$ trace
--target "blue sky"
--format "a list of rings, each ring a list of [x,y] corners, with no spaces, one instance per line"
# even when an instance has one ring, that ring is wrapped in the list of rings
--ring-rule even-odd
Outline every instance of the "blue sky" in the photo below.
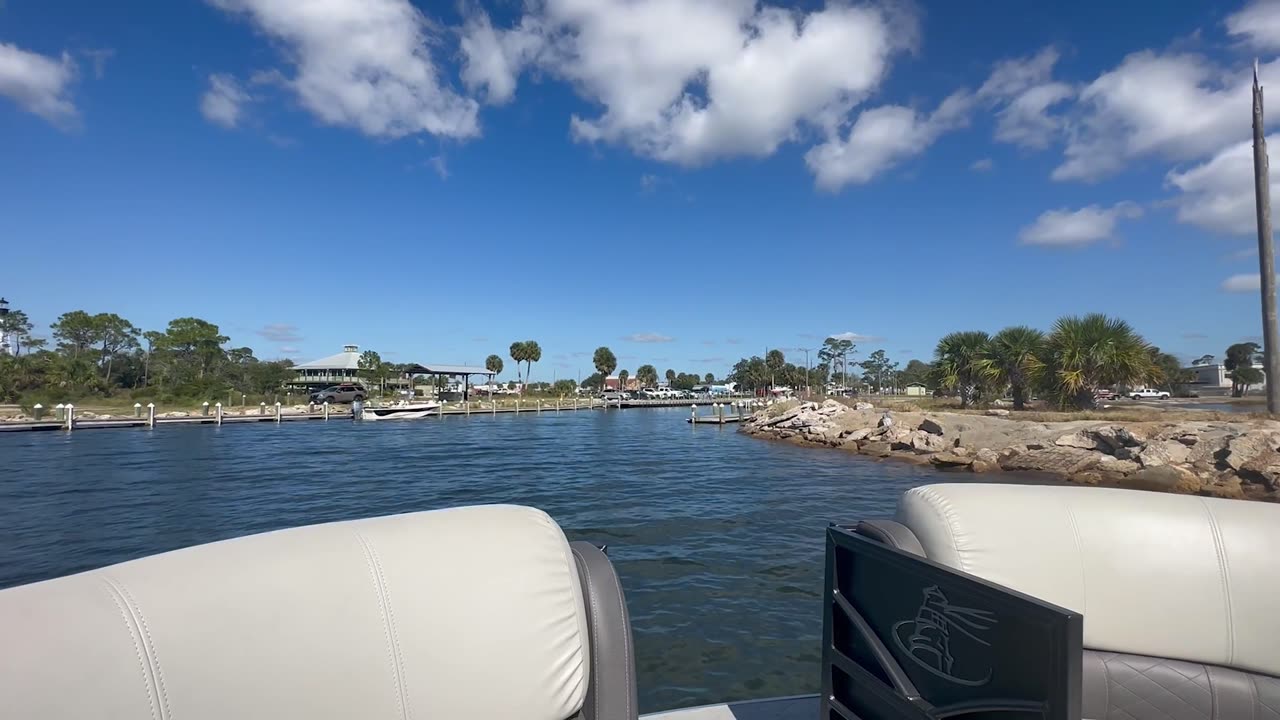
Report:
[[[1046,328],[1062,314],[1100,311],[1123,316],[1161,348],[1192,358],[1260,333],[1250,165],[1248,80],[1254,56],[1262,61],[1262,80],[1280,82],[1280,2],[1231,5],[1085,2],[1028,8],[1026,2],[753,4],[750,0],[508,0],[488,5],[384,0],[231,0],[117,3],[7,0],[0,3],[0,292],[43,327],[64,311],[116,312],[148,330],[187,314],[206,318],[261,356],[309,360],[354,342],[400,361],[478,363],[518,339],[538,339],[544,351],[534,379],[589,374],[591,349],[609,344],[632,372],[641,364],[720,374],[739,357],[771,348],[816,348],[827,334],[852,333],[863,355],[881,347],[897,360],[928,356],[940,334],[1024,323]]]

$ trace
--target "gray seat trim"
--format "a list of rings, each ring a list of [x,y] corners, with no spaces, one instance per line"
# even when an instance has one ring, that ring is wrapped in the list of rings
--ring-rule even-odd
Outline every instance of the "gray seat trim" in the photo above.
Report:
[[[907,551],[922,557],[927,556],[917,536],[906,526],[896,521],[885,519],[870,519],[860,521],[855,528],[855,532],[888,545],[895,548]]]
[[[569,544],[578,568],[587,614],[590,643],[590,668],[587,694],[579,717],[583,720],[637,720],[638,708],[634,648],[629,617],[620,581],[609,558],[599,549],[587,542],[577,541]]]

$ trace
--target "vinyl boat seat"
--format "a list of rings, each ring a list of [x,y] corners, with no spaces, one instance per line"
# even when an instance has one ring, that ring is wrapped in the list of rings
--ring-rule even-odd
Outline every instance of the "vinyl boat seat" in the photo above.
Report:
[[[48,720],[242,720],[392,719],[630,720],[638,717],[630,625],[621,588],[608,557],[589,543],[569,542],[551,517],[530,507],[488,505],[408,514],[282,530],[183,549],[75,575],[0,591],[0,717]]]
[[[856,532],[1083,614],[1082,715],[1092,720],[1280,720],[1280,505],[1095,487],[965,484],[934,484],[912,489],[902,496],[894,519],[862,521]]]

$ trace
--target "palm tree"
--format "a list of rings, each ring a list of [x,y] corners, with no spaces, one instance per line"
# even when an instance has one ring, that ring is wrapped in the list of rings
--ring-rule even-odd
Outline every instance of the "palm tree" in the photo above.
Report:
[[[977,397],[984,377],[984,365],[991,340],[989,335],[982,331],[962,331],[948,334],[939,341],[935,349],[934,366],[940,385],[957,390],[961,400],[961,407],[967,407]]]
[[[1044,367],[1043,381],[1048,392],[1060,406],[1072,405],[1082,410],[1095,407],[1095,393],[1098,388],[1111,385],[1133,385],[1146,382],[1156,376],[1149,345],[1127,322],[1098,313],[1081,316],[1067,316],[1059,319],[1046,340],[1042,359]]]
[[[656,368],[650,364],[646,364],[639,367],[636,374],[639,384],[643,387],[652,387],[656,386],[658,379],[658,374]]]
[[[677,373],[672,369],[667,369],[665,372],[665,378],[668,382],[668,386],[670,387],[674,386],[674,383],[677,377]]]
[[[531,377],[531,367],[534,362],[540,361],[542,352],[539,344],[533,340],[528,340],[523,343],[524,347],[524,359],[526,363],[526,371],[525,378],[527,383]]]
[[[1015,411],[1024,409],[1027,398],[1027,389],[1037,381],[1043,368],[1043,362],[1039,359],[1043,352],[1045,337],[1041,331],[1025,326],[1014,326],[1002,330],[990,339],[987,357],[981,361],[986,377],[1001,386],[1010,386]]]
[[[516,365],[517,371],[517,384],[520,385],[520,363],[526,359],[527,350],[525,342],[518,341],[512,343],[509,348],[509,354],[511,358]]]
[[[620,390],[626,390],[626,387],[629,376],[629,370],[624,369],[619,372]]]
[[[617,368],[617,359],[613,352],[606,346],[601,346],[594,351],[593,358],[593,362],[595,369],[601,374],[601,389],[605,387],[604,380]]]
[[[504,363],[501,357],[495,354],[492,354],[485,359],[485,367],[496,376],[502,372],[504,368]]]

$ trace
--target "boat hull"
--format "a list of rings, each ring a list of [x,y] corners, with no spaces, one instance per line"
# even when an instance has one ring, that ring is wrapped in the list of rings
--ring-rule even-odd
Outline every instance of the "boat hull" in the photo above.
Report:
[[[361,416],[361,420],[408,420],[425,418],[438,413],[441,405],[437,403],[418,403],[409,405],[380,407],[364,407]]]

